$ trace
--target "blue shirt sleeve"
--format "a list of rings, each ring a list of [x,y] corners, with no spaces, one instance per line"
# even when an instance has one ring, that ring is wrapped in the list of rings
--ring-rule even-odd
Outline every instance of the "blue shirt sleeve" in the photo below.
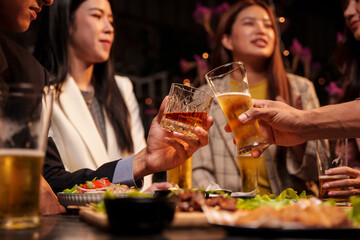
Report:
[[[117,184],[118,183],[130,186],[134,186],[139,189],[141,189],[143,180],[137,181],[134,180],[133,169],[133,159],[134,155],[130,156],[130,157],[119,160],[116,166],[113,177],[112,182],[113,183]]]

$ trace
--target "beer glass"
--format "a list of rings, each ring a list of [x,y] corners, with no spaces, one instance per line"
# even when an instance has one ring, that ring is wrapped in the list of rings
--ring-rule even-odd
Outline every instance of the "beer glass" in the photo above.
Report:
[[[261,161],[263,161],[264,156],[260,156],[259,158],[253,158],[250,153],[243,155],[237,156],[237,161],[240,172],[241,184],[241,191],[244,192],[252,192],[258,189],[259,185],[259,170]]]
[[[38,227],[41,223],[39,204],[39,197],[40,177],[42,173],[43,163],[47,145],[47,139],[51,113],[54,92],[53,88],[46,87],[45,89],[37,88],[30,84],[24,83],[15,85],[11,85],[8,90],[0,92],[0,173],[1,178],[0,191],[0,228],[7,229],[17,229]]]
[[[321,186],[328,182],[349,178],[345,175],[335,175],[329,176],[325,174],[325,171],[332,168],[343,166],[347,166],[347,139],[330,139],[328,140],[316,140],[317,156],[317,160],[319,179],[319,198],[323,200],[329,199],[328,192],[331,191],[337,191],[346,190],[339,188],[329,189],[325,189]],[[347,198],[336,198],[336,201],[347,201]]]
[[[253,150],[266,147],[268,144],[261,132],[259,125],[257,121],[247,124],[240,124],[237,119],[238,116],[253,107],[248,85],[245,68],[242,62],[232,62],[213,69],[205,75],[208,84],[212,90],[226,117],[236,141],[237,149],[237,156],[249,153]]]
[[[174,168],[167,171],[167,182],[173,183],[177,184],[180,188],[187,189],[191,189],[192,187],[192,157],[188,159],[182,164]]]
[[[198,126],[204,128],[206,123],[208,113],[213,99],[212,95],[208,93],[197,88],[177,83],[173,83],[170,90],[168,100],[166,104],[163,116],[160,125],[166,130],[170,132],[176,131],[188,136],[196,138],[198,137],[193,133],[194,128]]]

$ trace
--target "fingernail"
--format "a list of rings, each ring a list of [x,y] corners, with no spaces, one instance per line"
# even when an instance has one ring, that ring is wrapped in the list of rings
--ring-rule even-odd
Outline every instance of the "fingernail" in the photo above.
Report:
[[[324,184],[323,186],[324,188],[328,188],[330,186],[328,184]]]
[[[247,119],[247,115],[246,114],[242,114],[239,116],[239,120],[242,122],[246,121]]]
[[[330,174],[331,172],[331,170],[325,170],[325,174]]]

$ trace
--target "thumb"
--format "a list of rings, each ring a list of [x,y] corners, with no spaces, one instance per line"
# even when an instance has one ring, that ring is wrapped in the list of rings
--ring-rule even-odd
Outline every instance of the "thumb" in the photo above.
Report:
[[[159,109],[159,111],[157,115],[157,121],[160,123],[161,120],[165,109],[166,104],[168,100],[168,96],[166,96],[163,100]]]

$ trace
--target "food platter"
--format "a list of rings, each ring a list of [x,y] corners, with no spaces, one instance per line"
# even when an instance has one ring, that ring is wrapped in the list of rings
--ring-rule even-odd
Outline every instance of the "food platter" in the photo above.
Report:
[[[272,228],[256,228],[240,226],[236,226],[217,224],[211,224],[214,226],[222,227],[227,230],[229,235],[244,236],[259,237],[267,237],[271,236],[273,238],[298,238],[321,239],[360,239],[360,229],[354,228],[334,228],[330,229],[326,228],[302,228],[294,229]]]
[[[60,204],[66,207],[69,206],[86,206],[87,204],[94,203],[98,203],[103,200],[104,196],[104,193],[65,193],[61,192],[57,194]],[[119,193],[115,194],[118,197],[125,197],[128,195],[125,193]]]

